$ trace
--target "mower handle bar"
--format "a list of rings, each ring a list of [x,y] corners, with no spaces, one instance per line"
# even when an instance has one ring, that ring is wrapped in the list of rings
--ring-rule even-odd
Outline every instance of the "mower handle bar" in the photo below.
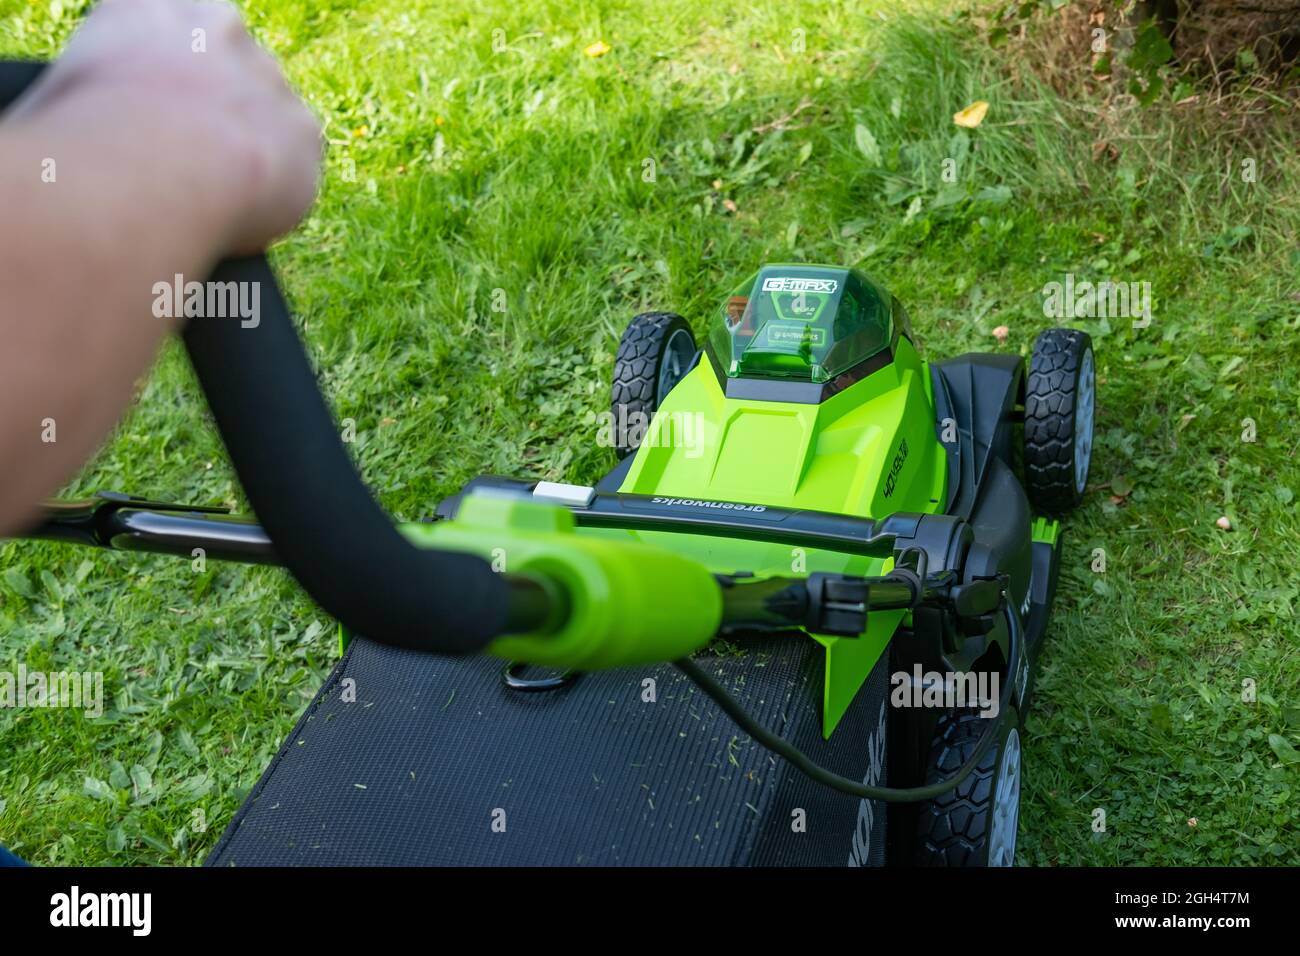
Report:
[[[41,523],[27,534],[31,538],[64,542],[113,550],[140,551],[190,557],[201,556],[246,563],[277,565],[281,563],[266,532],[260,525],[233,517],[223,509],[169,504],[102,491],[93,499],[74,501],[62,500],[46,503]]]
[[[262,526],[233,516],[224,508],[154,501],[115,492],[101,492],[89,500],[47,502],[40,523],[26,536],[99,548],[272,565],[283,563]],[[722,631],[804,628],[814,633],[856,636],[864,630],[868,611],[908,609],[937,596],[936,586],[950,582],[927,579],[923,564],[916,570],[898,564],[888,575],[875,578],[819,573],[803,576],[773,576],[759,580],[746,573],[715,576],[723,595]],[[893,542],[908,515],[897,515],[878,523],[822,513],[790,511],[772,516],[769,523],[729,520],[723,515],[694,516],[653,510],[659,519],[647,524],[612,521],[618,510],[650,506],[649,496],[618,495],[614,512],[597,507],[598,495],[584,508],[571,509],[579,526],[738,536],[854,553],[877,554],[882,544]],[[333,530],[326,521],[313,532],[323,542],[333,541]],[[848,525],[833,532],[818,523],[843,517]],[[848,541],[851,530],[874,530],[872,534]],[[793,527],[782,527],[783,519],[797,522]],[[812,517],[812,525],[799,521]]]
[[[235,517],[224,508],[152,501],[116,492],[100,492],[93,499],[47,501],[39,523],[25,536],[115,549],[185,554],[197,546],[215,558],[253,563],[282,564],[262,527]],[[899,536],[914,526],[915,515],[900,512],[880,521],[830,513],[777,508],[767,509],[766,521],[746,520],[744,511],[670,511],[656,508],[652,496],[621,493],[593,495],[587,506],[570,506],[577,527],[729,537],[883,558],[894,554]],[[317,538],[334,538],[328,520],[318,523]]]

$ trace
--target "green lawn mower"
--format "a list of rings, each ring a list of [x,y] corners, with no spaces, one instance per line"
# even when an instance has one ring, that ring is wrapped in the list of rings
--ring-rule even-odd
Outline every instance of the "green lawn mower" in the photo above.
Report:
[[[921,360],[902,304],[858,270],[802,264],[767,264],[721,302],[700,348],[686,319],[669,312],[642,313],[629,324],[616,353],[611,412],[599,439],[618,448],[619,464],[593,486],[491,476],[472,480],[425,521],[394,526],[354,471],[264,258],[223,262],[212,281],[261,283],[261,322],[196,317],[183,332],[187,349],[258,524],[206,509],[111,494],[52,505],[30,536],[103,547],[283,565],[340,625],[342,658],[215,847],[208,865],[1008,865],[1014,860],[1022,768],[1021,731],[1056,587],[1061,516],[1085,494],[1096,404],[1093,352],[1087,334],[1054,328],[1038,336],[1027,368],[1019,355],[971,354],[935,364]],[[0,86],[21,87],[37,67],[0,71]]]

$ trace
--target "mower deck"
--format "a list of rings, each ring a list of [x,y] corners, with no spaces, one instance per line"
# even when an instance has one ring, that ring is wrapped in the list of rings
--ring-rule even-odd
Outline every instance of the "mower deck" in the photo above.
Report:
[[[586,674],[559,690],[529,691],[506,687],[501,662],[481,657],[452,659],[396,649],[356,637],[207,860],[208,866],[359,865],[831,865],[883,863],[885,843],[885,809],[814,783],[754,743],[674,668],[668,665]],[[745,656],[699,657],[763,724],[793,741],[821,764],[845,776],[883,783],[888,683],[884,657],[829,742],[821,734],[821,649],[798,635],[747,638]],[[795,808],[805,811],[806,833],[795,830]],[[652,679],[655,701],[645,700]]]

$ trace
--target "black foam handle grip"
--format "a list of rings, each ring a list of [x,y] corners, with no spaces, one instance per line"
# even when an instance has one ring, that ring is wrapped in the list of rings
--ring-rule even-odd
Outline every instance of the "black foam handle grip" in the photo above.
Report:
[[[182,337],[242,486],[283,563],[318,604],[351,630],[386,644],[447,653],[478,651],[507,628],[512,588],[483,559],[469,555],[416,548],[403,538],[360,479],[344,447],[268,262],[261,255],[222,262],[211,277],[211,282],[252,284],[243,288],[257,291],[257,319],[198,317],[190,320]],[[12,101],[40,74],[41,63],[0,63],[0,111]]]
[[[211,278],[212,282],[248,284],[244,289],[259,289],[260,313],[255,319],[191,317],[183,333],[184,342],[243,488],[283,563],[307,592],[329,613],[351,629],[385,643],[444,652],[468,652],[480,649],[505,630],[510,594],[505,580],[479,557],[417,548],[403,538],[360,480],[345,449],[267,261],[262,255],[221,262]]]

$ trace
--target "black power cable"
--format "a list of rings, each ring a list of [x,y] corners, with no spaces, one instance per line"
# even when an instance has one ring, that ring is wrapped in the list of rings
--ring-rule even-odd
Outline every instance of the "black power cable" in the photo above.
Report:
[[[872,786],[838,775],[815,763],[806,754],[791,743],[762,726],[711,676],[691,658],[683,658],[673,663],[723,710],[745,733],[816,782],[852,796],[897,803],[917,802],[934,798],[954,789],[975,771],[994,740],[1006,717],[1015,683],[1022,643],[1019,616],[1004,596],[1001,606],[1008,624],[1009,646],[1007,680],[1000,696],[998,716],[984,732],[967,762],[951,776],[934,784],[909,788],[897,788]]]

